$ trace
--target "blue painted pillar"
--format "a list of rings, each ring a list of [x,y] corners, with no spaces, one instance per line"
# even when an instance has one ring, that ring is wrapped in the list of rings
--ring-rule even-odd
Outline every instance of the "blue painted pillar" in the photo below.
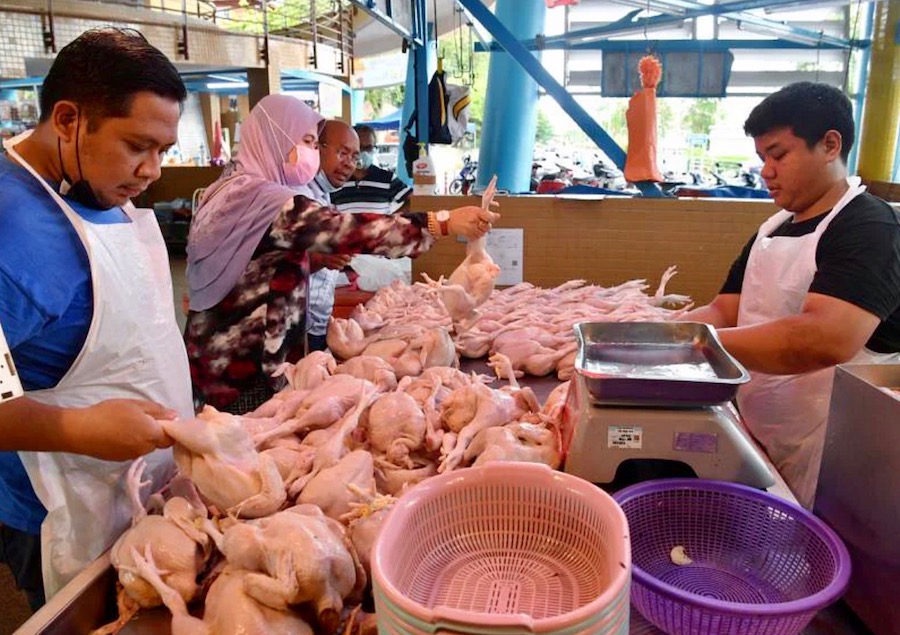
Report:
[[[407,136],[403,129],[416,109],[416,95],[423,111],[417,113],[417,121],[422,123],[421,127],[423,131],[417,137],[423,141],[427,141],[428,115],[428,84],[433,73],[436,69],[436,43],[433,37],[432,24],[426,26],[427,38],[426,47],[410,47],[407,52],[408,65],[399,135],[399,149],[396,176],[408,184],[412,186],[412,176],[407,171],[403,152],[404,142]],[[418,123],[413,127],[417,132],[420,127]]]
[[[538,92],[537,84],[519,64],[507,52],[491,52],[479,158],[477,186],[485,187],[494,173],[498,176],[497,187],[516,193],[529,191],[536,127]],[[519,40],[531,39],[544,31],[546,5],[543,1],[496,0],[495,16]]]

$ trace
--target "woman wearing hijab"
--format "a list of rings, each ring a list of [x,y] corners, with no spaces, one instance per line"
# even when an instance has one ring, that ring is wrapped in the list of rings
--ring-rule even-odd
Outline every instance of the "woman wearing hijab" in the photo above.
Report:
[[[282,380],[271,375],[284,361],[295,361],[303,355],[307,286],[309,271],[307,251],[342,254],[368,253],[392,257],[416,256],[430,248],[440,235],[457,234],[473,240],[485,234],[499,215],[470,205],[447,213],[363,214],[343,214],[297,194],[296,189],[312,180],[319,170],[318,135],[324,123],[323,117],[294,97],[270,94],[257,104],[242,124],[240,149],[221,177],[206,190],[194,217],[187,244],[190,308],[185,334],[193,384],[207,403],[223,411],[244,414],[270,398]]]

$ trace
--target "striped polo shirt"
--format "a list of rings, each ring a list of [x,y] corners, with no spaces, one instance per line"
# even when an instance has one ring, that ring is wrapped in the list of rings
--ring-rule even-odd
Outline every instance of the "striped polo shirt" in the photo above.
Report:
[[[401,207],[410,195],[412,190],[410,186],[394,176],[392,172],[373,165],[369,167],[365,176],[359,181],[349,181],[343,186],[330,194],[332,205],[342,212],[363,212],[389,214],[393,213]]]

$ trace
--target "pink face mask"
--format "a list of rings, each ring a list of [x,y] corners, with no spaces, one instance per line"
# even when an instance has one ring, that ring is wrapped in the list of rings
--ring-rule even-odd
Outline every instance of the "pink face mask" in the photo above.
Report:
[[[293,187],[304,186],[313,180],[320,168],[320,156],[318,150],[311,148],[304,144],[300,143],[295,145],[296,163],[285,161],[282,166],[286,186]],[[260,105],[260,108],[272,126],[293,142],[291,138]]]
[[[318,172],[320,167],[320,156],[318,151],[299,143],[296,147],[297,160],[296,164],[288,162],[283,163],[283,169],[285,180],[285,184],[291,187],[303,186],[311,182]]]

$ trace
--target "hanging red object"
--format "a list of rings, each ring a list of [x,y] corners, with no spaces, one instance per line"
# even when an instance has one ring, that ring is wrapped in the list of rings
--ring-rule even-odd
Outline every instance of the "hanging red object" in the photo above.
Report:
[[[547,8],[554,8],[558,6],[573,6],[578,4],[579,0],[545,0]]]
[[[636,92],[630,99],[626,115],[629,142],[624,171],[625,178],[630,182],[651,181],[659,182],[663,179],[656,165],[657,141],[656,90],[662,75],[662,65],[656,57],[647,55],[639,61],[639,69],[641,77],[642,89]]]

